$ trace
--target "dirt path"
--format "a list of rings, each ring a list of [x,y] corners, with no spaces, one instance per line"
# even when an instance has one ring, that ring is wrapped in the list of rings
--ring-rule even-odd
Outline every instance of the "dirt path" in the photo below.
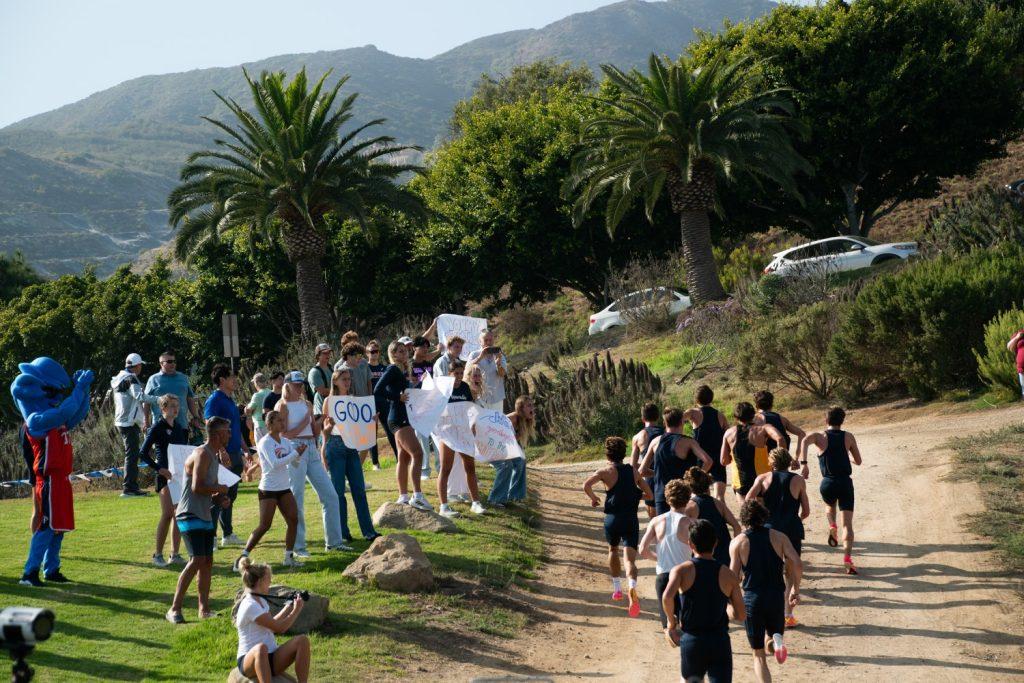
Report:
[[[992,429],[1024,419],[1024,407],[957,415],[918,415],[907,420],[866,426],[853,415],[850,422],[864,453],[865,465],[856,471],[857,503],[855,558],[862,570],[859,577],[840,575],[841,553],[824,545],[826,526],[820,497],[813,495],[804,553],[807,562],[802,604],[797,613],[803,625],[787,636],[792,657],[783,667],[771,665],[777,680],[912,681],[1024,680],[1024,605],[1020,599],[1021,579],[1001,572],[983,540],[963,530],[962,517],[983,510],[976,485],[946,482],[951,460],[941,446],[954,436]],[[642,562],[640,582],[644,611],[640,619],[628,619],[624,606],[610,601],[599,512],[590,508],[578,488],[593,465],[530,472],[539,489],[548,563],[525,599],[535,606],[539,620],[486,666],[459,667],[456,679],[504,680],[525,677],[556,680],[604,679],[655,682],[678,680],[678,651],[665,645],[659,626],[653,587],[654,563]],[[751,658],[741,626],[731,628],[736,681],[753,680]],[[812,462],[811,487],[815,495],[820,477]],[[870,417],[885,420],[885,412]]]

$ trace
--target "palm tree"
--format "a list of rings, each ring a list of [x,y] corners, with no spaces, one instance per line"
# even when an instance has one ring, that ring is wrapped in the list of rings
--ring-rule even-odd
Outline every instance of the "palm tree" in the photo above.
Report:
[[[612,235],[630,206],[642,196],[649,222],[655,206],[667,188],[673,212],[679,216],[686,280],[691,295],[697,303],[726,299],[713,258],[710,231],[710,210],[719,211],[718,182],[734,183],[742,176],[758,185],[767,179],[796,195],[793,174],[798,171],[811,172],[809,164],[792,149],[791,134],[802,132],[786,89],[761,90],[755,72],[744,59],[729,63],[720,57],[697,69],[684,60],[670,62],[651,54],[647,76],[635,70],[626,73],[611,65],[601,65],[610,85],[619,91],[617,97],[597,98],[607,106],[586,124],[565,192],[580,192],[574,208],[574,222],[580,223],[596,198],[610,188],[606,211],[606,227]]]
[[[214,93],[236,117],[232,124],[204,116],[231,139],[215,139],[216,149],[191,153],[179,176],[181,181],[168,198],[170,224],[180,228],[174,246],[178,258],[186,259],[225,234],[246,234],[253,240],[271,240],[280,244],[296,271],[296,284],[303,336],[311,337],[331,329],[334,311],[329,302],[322,262],[328,242],[325,214],[358,221],[364,229],[372,229],[370,214],[380,207],[422,216],[423,208],[416,196],[396,182],[402,174],[423,171],[420,166],[390,162],[387,158],[420,148],[398,145],[388,135],[356,140],[368,129],[384,122],[384,118],[370,121],[341,136],[340,128],[350,120],[357,93],[346,96],[334,110],[335,98],[348,77],[344,76],[331,90],[323,91],[326,74],[310,88],[304,68],[287,84],[284,72],[264,72],[255,81],[243,70],[252,95],[254,114],[245,110],[234,100]]]

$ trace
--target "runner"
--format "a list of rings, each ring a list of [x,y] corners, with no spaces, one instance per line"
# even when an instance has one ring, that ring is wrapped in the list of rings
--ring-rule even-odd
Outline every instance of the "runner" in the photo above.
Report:
[[[745,627],[749,644],[753,651],[755,677],[761,683],[772,681],[766,658],[766,654],[774,654],[778,663],[783,664],[789,654],[784,642],[786,601],[784,571],[790,573],[793,589],[789,599],[791,608],[799,601],[799,587],[802,575],[802,563],[786,534],[765,527],[770,512],[757,500],[744,502],[739,515],[745,531],[735,538],[730,545],[731,570],[739,576],[742,570],[743,597],[746,609]]]
[[[690,488],[692,494],[690,503],[686,507],[686,511],[691,517],[708,521],[716,531],[717,544],[714,551],[714,559],[725,565],[729,565],[729,546],[731,538],[727,527],[732,527],[734,537],[740,533],[741,527],[731,511],[725,503],[710,495],[710,488],[712,484],[711,474],[698,467],[691,467],[686,473],[683,480]]]
[[[623,545],[623,557],[628,577],[629,616],[634,618],[640,615],[639,596],[636,589],[638,572],[636,562],[639,534],[639,523],[637,517],[637,508],[642,495],[649,497],[653,495],[648,485],[630,465],[624,464],[626,453],[626,441],[620,437],[611,436],[605,439],[606,457],[610,464],[595,473],[584,482],[583,491],[590,499],[593,507],[599,507],[600,501],[593,491],[593,485],[600,481],[606,485],[607,492],[604,508],[604,527],[608,548],[609,567],[613,585],[612,600],[622,600],[621,581],[622,568],[619,557],[619,544]]]
[[[741,499],[745,497],[758,475],[769,471],[766,447],[768,438],[772,438],[779,442],[785,441],[783,434],[771,424],[753,424],[756,415],[754,406],[747,402],[737,403],[734,414],[737,423],[726,431],[722,441],[721,462],[723,466],[733,465],[733,490]]]
[[[803,440],[806,436],[805,432],[785,417],[773,410],[774,402],[774,395],[769,390],[763,390],[756,393],[754,397],[754,404],[758,411],[754,424],[769,424],[775,427],[784,437],[783,443],[769,437],[766,443],[766,453],[782,445],[786,450],[790,450],[791,442],[790,434],[797,437],[796,447],[791,452],[799,453]],[[801,475],[807,477],[806,472]]]
[[[438,495],[441,502],[439,514],[451,518],[461,516],[448,505],[449,480],[458,459],[463,467],[471,500],[471,512],[480,516],[486,512],[480,501],[474,458],[470,455],[456,452],[445,444],[440,443],[441,462],[437,484]],[[455,381],[452,395],[449,399],[448,403],[470,402],[474,400],[470,385],[463,381],[464,363],[457,358],[449,363],[449,374]]]
[[[632,437],[631,444],[632,448],[630,457],[631,465],[639,472],[642,459],[646,456],[653,440],[664,433],[664,429],[660,424],[660,416],[658,407],[653,403],[647,403],[642,407],[641,417],[644,427]],[[656,516],[654,498],[644,500],[649,520]],[[646,478],[648,485],[653,491],[653,478]]]
[[[844,563],[847,574],[856,575],[857,571],[851,557],[854,538],[853,522],[854,502],[854,487],[851,476],[852,472],[851,460],[859,467],[863,462],[854,435],[841,429],[845,418],[845,410],[835,405],[826,412],[826,432],[814,432],[804,440],[800,463],[806,468],[808,447],[813,444],[819,451],[818,458],[822,476],[820,491],[823,500],[828,507],[827,516],[829,527],[828,546],[838,547],[836,517],[836,505],[842,513],[844,557]]]
[[[732,570],[713,559],[713,552],[717,543],[717,534],[706,520],[699,520],[690,525],[689,542],[694,558],[677,566],[671,571],[664,591],[660,597],[663,610],[671,611],[674,602],[681,594],[679,618],[675,613],[669,614],[665,632],[671,646],[680,648],[681,666],[681,681],[701,681],[706,675],[710,683],[729,683],[732,679],[732,653],[728,627],[728,619],[743,623],[747,617],[738,577]]]
[[[690,559],[692,554],[689,544],[689,532],[694,521],[686,514],[685,509],[690,499],[690,488],[679,479],[668,482],[665,493],[666,499],[671,508],[668,512],[654,518],[648,525],[638,549],[638,556],[656,561],[656,578],[655,582],[656,594],[659,598],[659,610],[663,629],[667,624],[667,614],[661,602],[672,569]],[[677,616],[679,609],[678,592],[676,593],[672,613]]]
[[[712,406],[714,398],[714,392],[708,385],[702,385],[697,390],[695,398],[698,406],[687,410],[685,416],[690,423],[693,430],[694,437],[698,442],[703,450],[712,457],[713,463],[710,472],[713,483],[714,497],[723,502],[726,485],[726,471],[720,460],[722,441],[724,434],[728,427],[728,422],[724,415]]]
[[[712,463],[711,459],[694,439],[683,434],[683,411],[677,408],[667,408],[664,413],[666,432],[652,441],[640,469],[640,475],[653,478],[656,514],[661,515],[670,509],[664,498],[664,489],[668,482],[674,479],[682,479],[690,467],[699,465],[706,471],[710,470]]]
[[[786,534],[799,556],[802,551],[802,541],[804,537],[804,528],[802,520],[810,516],[810,508],[806,490],[806,481],[797,473],[789,471],[793,461],[789,452],[783,448],[775,448],[769,454],[769,461],[774,471],[759,476],[745,498],[749,502],[761,497],[769,512],[768,527]],[[787,602],[786,627],[791,628],[797,625],[791,602]],[[786,596],[791,599],[793,587],[787,573]]]

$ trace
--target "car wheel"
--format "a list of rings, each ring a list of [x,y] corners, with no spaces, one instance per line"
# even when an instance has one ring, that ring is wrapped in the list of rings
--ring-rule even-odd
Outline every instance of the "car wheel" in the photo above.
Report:
[[[875,257],[872,261],[870,265],[872,266],[876,266],[889,261],[895,260],[899,260],[901,258],[899,256],[892,254],[882,254]]]

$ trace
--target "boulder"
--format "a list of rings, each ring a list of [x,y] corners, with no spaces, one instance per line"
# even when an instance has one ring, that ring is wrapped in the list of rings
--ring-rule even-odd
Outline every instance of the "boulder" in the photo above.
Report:
[[[408,529],[444,533],[456,533],[459,529],[453,521],[434,512],[418,510],[409,505],[400,504],[393,502],[386,502],[378,508],[374,515],[373,520],[375,526],[396,529]]]
[[[291,635],[306,633],[320,626],[327,618],[329,606],[329,598],[318,594],[310,593],[310,598],[305,604],[302,610],[292,625],[285,633]],[[286,585],[272,584],[267,595],[273,596],[267,599],[271,613],[276,614],[290,599],[291,594],[297,590]],[[244,594],[245,590],[241,589],[237,592],[231,612],[232,624],[237,614],[238,605]]]
[[[241,674],[236,666],[231,671],[227,679],[227,683],[257,683],[255,678],[248,678]],[[286,673],[273,676],[272,683],[296,683],[296,679],[287,673]]]
[[[431,564],[415,538],[407,534],[397,533],[379,537],[353,562],[344,570],[343,575],[361,582],[368,582],[384,590],[400,592],[415,592],[432,589],[433,585],[433,577]]]

